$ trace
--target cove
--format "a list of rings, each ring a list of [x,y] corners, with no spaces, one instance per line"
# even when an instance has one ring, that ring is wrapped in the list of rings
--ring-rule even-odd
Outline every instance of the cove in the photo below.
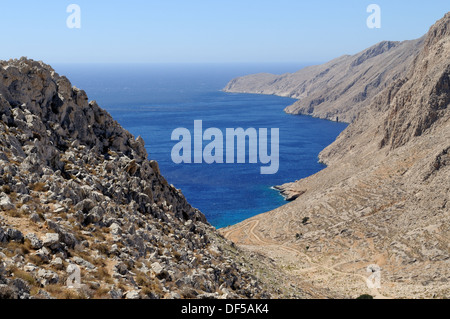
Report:
[[[57,72],[68,76],[74,85],[85,90],[90,100],[96,100],[105,109],[126,129],[136,136],[143,136],[150,159],[158,161],[162,173],[169,182],[181,190],[191,204],[202,211],[213,226],[219,228],[238,223],[253,216],[272,210],[286,203],[283,197],[271,187],[311,176],[324,168],[318,161],[318,153],[328,146],[348,125],[304,116],[289,115],[283,112],[284,108],[294,103],[293,99],[274,96],[225,93],[220,91],[233,77],[259,72],[284,73],[299,70],[302,65],[248,65],[244,64],[228,65],[176,65],[66,65],[54,66]],[[191,128],[195,120],[202,120],[204,127],[213,127],[225,132],[227,128],[279,128],[279,168],[276,174],[260,175],[261,164],[249,165],[249,158],[246,154],[246,164],[239,163],[178,165],[172,161],[171,155],[174,144],[171,138],[172,132],[178,127]]]

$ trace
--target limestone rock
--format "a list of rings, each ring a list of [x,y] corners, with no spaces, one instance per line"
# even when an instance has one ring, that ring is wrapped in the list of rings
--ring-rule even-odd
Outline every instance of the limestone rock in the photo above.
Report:
[[[55,233],[47,233],[43,241],[43,245],[51,249],[57,249],[59,245],[60,241],[60,239],[59,234]]]
[[[30,240],[31,246],[31,248],[38,250],[42,248],[44,244],[35,234],[30,233],[24,237],[29,240]]]

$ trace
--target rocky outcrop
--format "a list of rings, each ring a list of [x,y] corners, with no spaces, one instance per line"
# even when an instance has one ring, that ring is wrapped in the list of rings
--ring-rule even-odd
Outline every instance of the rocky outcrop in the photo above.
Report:
[[[378,44],[353,56],[346,55],[324,64],[305,68],[295,73],[282,75],[260,74],[246,76],[232,80],[225,88],[224,92],[266,94],[282,96],[298,99],[296,103],[286,108],[286,112],[292,114],[303,114],[330,120],[337,120],[350,123],[357,117],[358,113],[364,110],[369,106],[371,99],[395,81],[405,75],[410,64],[423,46],[423,38],[417,40],[400,42],[385,41]]]
[[[226,230],[225,234],[236,242],[258,250],[261,242],[268,248],[266,254],[292,264],[293,272],[299,274],[299,279],[349,297],[370,294],[380,297],[399,298],[449,298],[450,252],[449,246],[450,208],[448,201],[449,196],[450,156],[450,85],[450,12],[434,25],[423,39],[423,48],[413,57],[405,72],[377,94],[334,143],[320,153],[320,159],[329,166],[314,176],[278,187],[294,201],[274,211],[251,219]],[[381,289],[370,290],[366,285],[367,269],[372,265],[378,265],[382,273]]]
[[[250,259],[218,235],[215,229],[208,224],[203,214],[188,204],[181,191],[168,183],[160,173],[156,162],[148,160],[144,142],[140,136],[136,139],[93,101],[89,102],[85,92],[71,85],[67,77],[59,76],[49,65],[23,58],[0,62],[0,298],[195,298],[207,294],[215,298],[235,298],[268,297],[270,288],[263,289],[254,274],[243,267]],[[81,286],[70,289],[66,287],[68,277],[77,267],[81,270]]]

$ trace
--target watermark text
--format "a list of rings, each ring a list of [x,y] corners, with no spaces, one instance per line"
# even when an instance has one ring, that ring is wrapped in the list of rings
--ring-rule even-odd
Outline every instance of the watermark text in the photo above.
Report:
[[[268,142],[269,136],[267,128],[261,128],[258,130],[254,128],[249,128],[245,130],[242,128],[227,128],[225,134],[219,128],[209,128],[203,131],[203,123],[201,119],[194,121],[194,129],[193,134],[187,128],[178,128],[173,131],[171,139],[179,142],[173,147],[171,155],[172,160],[175,164],[179,164],[183,163],[188,164],[200,164],[204,163],[209,164],[221,164],[225,163],[230,164],[246,164],[248,159],[248,164],[255,164],[260,163],[267,166],[262,166],[260,170],[261,174],[265,175],[276,174],[279,169],[279,128],[272,128],[270,131],[270,155],[268,148]],[[202,142],[205,142],[210,142],[204,147]]]

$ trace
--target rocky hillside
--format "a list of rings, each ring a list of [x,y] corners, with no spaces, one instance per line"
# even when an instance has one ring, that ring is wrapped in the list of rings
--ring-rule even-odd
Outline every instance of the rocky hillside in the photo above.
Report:
[[[142,137],[135,139],[94,102],[89,102],[85,92],[71,85],[67,77],[59,76],[49,65],[23,58],[0,62],[0,298],[231,298],[253,298],[270,296],[271,287],[265,287],[255,276],[262,259],[249,257],[220,236],[207,222],[203,214],[189,205],[180,190],[168,184],[159,171],[157,162],[148,160]],[[76,264],[81,270],[81,289],[67,289],[68,268]],[[264,274],[267,268],[262,267],[259,274]]]
[[[423,46],[423,38],[417,40],[400,42],[385,41],[378,44],[353,56],[346,55],[324,64],[305,68],[293,74],[276,75],[270,74],[259,74],[246,76],[232,80],[223,91],[238,93],[251,93],[277,95],[299,99],[296,103],[286,108],[286,112],[292,114],[304,114],[325,119],[352,122],[360,111],[368,107],[371,99],[395,81],[404,76],[413,59]]]
[[[367,106],[334,143],[321,153],[320,158],[329,166],[314,176],[279,187],[292,202],[274,211],[251,219],[224,231],[225,236],[241,245],[266,254],[290,266],[293,274],[303,281],[351,297],[367,293],[380,298],[448,298],[450,294],[450,165],[450,12],[432,27],[424,39],[421,50],[412,58],[406,72],[371,99]],[[380,289],[371,290],[366,286],[367,268],[371,265],[381,266],[382,284]]]

